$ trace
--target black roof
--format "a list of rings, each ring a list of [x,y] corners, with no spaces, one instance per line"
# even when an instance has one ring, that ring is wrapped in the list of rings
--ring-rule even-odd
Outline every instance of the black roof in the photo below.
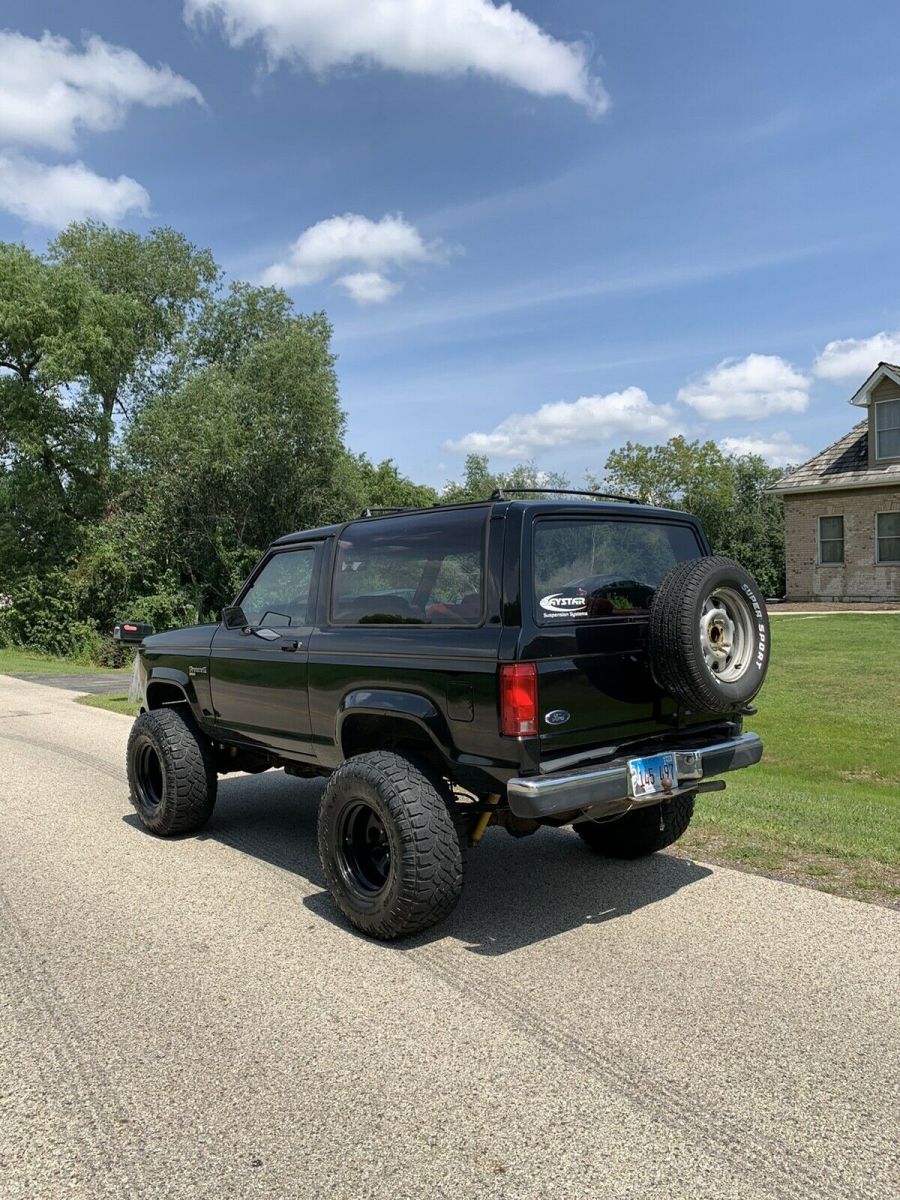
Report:
[[[538,511],[557,512],[561,510],[594,513],[599,509],[604,514],[631,516],[639,514],[648,514],[694,520],[691,516],[683,511],[663,508],[631,502],[615,502],[568,499],[526,499],[493,499],[433,505],[428,507],[378,511],[336,524],[308,530],[299,530],[272,541],[271,546],[280,546],[302,541],[318,540],[337,535],[350,524],[402,518],[412,518],[428,514],[474,508],[485,508],[506,510],[512,506]]]

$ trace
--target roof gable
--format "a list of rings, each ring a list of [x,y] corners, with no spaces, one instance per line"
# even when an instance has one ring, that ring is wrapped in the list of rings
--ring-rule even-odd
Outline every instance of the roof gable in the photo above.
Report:
[[[872,390],[880,383],[887,378],[900,387],[900,366],[881,361],[860,388],[851,398],[849,404],[864,407],[870,403]]]

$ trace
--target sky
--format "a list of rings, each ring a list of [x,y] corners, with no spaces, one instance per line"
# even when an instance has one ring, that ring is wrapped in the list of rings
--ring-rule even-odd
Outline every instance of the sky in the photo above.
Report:
[[[486,453],[496,471],[529,459],[578,483],[624,441],[661,442],[676,434],[714,440],[728,453],[759,452],[775,465],[801,461],[844,434],[861,415],[846,402],[880,359],[900,361],[900,135],[900,21],[895,0],[852,5],[825,0],[667,5],[651,0],[315,0],[81,0],[77,3],[0,1],[0,238],[41,249],[67,221],[91,216],[141,231],[170,224],[213,252],[230,277],[285,286],[301,311],[326,310],[332,322],[349,446],[435,486],[461,475],[466,453]]]

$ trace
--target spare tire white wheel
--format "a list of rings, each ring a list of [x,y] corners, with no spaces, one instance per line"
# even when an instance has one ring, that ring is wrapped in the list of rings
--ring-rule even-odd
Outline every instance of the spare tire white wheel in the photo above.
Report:
[[[680,563],[664,577],[651,603],[649,642],[651,670],[658,687],[692,711],[724,714],[738,710],[755,698],[764,681],[769,662],[770,640],[769,618],[758,586],[752,576],[737,563],[719,556],[708,556]]]

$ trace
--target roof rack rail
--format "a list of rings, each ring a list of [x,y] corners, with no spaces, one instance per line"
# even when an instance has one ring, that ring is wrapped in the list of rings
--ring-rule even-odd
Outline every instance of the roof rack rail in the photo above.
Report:
[[[490,497],[491,500],[504,500],[508,498],[505,492],[533,494],[567,495],[578,496],[587,496],[593,499],[601,499],[627,503],[642,504],[640,500],[634,497],[608,493],[558,488],[509,487],[505,489],[497,488]]]
[[[358,519],[409,512],[416,512],[421,510],[416,506],[399,506],[395,507],[366,507],[360,514]]]

